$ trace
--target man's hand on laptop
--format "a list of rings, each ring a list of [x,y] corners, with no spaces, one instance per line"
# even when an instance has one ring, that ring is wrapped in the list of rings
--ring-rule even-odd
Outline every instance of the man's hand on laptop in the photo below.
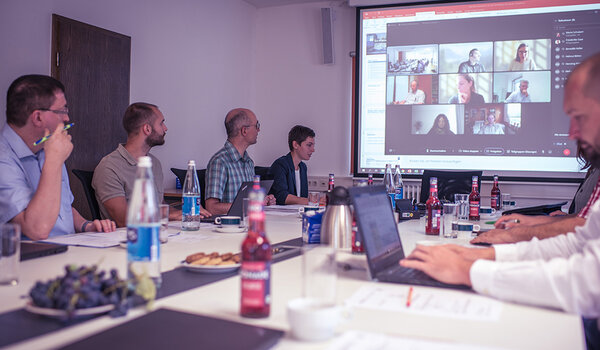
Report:
[[[200,217],[203,218],[212,216],[212,215],[209,211],[205,209],[201,206],[200,207]]]
[[[470,271],[473,261],[466,259],[454,250],[446,246],[420,246],[418,245],[409,256],[399,262],[401,266],[420,270],[427,274],[433,278],[442,282],[452,284],[459,284],[471,286],[470,275]]]
[[[530,240],[531,238],[528,233],[528,226],[522,225],[508,230],[502,229],[493,229],[482,233],[475,238],[470,241],[470,243],[475,244],[480,243],[497,244],[501,244],[514,243],[526,240]]]

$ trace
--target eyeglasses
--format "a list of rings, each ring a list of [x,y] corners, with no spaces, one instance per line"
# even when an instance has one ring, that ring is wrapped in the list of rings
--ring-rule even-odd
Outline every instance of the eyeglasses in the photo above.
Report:
[[[250,127],[255,126],[257,130],[260,130],[260,123],[258,120],[257,123],[254,125],[245,125],[242,127]]]
[[[39,108],[36,110],[47,111],[57,114],[61,114],[68,115],[69,113],[69,109],[67,108],[60,110],[56,110],[45,108]]]

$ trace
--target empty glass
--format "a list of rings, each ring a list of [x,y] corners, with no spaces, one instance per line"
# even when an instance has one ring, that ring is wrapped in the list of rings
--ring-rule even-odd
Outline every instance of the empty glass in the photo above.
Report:
[[[16,285],[18,282],[19,269],[20,253],[20,242],[21,230],[19,224],[5,223],[7,224],[0,224],[0,285]]]
[[[312,191],[308,193],[308,206],[313,207],[318,207],[320,202],[321,194],[320,192]]]
[[[306,246],[302,247],[303,288],[303,297],[309,299],[315,300],[323,303],[333,305],[336,301],[337,266],[336,264],[335,249],[325,245],[319,245],[315,246]]]
[[[458,238],[458,233],[456,225],[458,222],[458,213],[459,203],[445,203],[443,206],[443,237],[448,238]]]
[[[456,204],[459,204],[458,209],[457,215],[459,220],[469,220],[469,195],[467,194],[455,194],[454,196],[454,200]]]
[[[169,211],[169,205],[167,204],[162,204],[159,206],[160,216],[160,231],[159,238],[161,243],[166,243],[168,240],[168,233]]]
[[[248,228],[248,212],[249,198],[245,198],[243,199],[242,214],[243,224],[245,228]]]

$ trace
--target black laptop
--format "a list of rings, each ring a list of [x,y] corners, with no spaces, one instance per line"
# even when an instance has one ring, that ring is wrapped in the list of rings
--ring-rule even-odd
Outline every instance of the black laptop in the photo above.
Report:
[[[223,215],[215,215],[208,217],[202,218],[200,222],[210,222],[214,223],[215,218],[219,216],[237,216],[242,217],[243,211],[243,199],[248,197],[248,195],[253,185],[253,181],[248,181],[242,183],[227,214]],[[267,193],[269,192],[273,183],[273,180],[261,180],[260,183],[261,188]]]
[[[40,243],[36,242],[22,241],[20,244],[20,260],[22,261],[55,254],[61,253],[67,251],[68,247],[67,245],[63,245],[47,243]]]
[[[349,189],[350,194],[354,207],[358,228],[361,233],[367,257],[369,271],[372,279],[384,282],[419,285],[437,287],[457,289],[471,289],[467,286],[442,283],[430,277],[421,271],[400,266],[399,261],[405,257],[393,212],[390,203],[389,197],[386,193],[385,186],[365,186],[363,187],[354,187]]]

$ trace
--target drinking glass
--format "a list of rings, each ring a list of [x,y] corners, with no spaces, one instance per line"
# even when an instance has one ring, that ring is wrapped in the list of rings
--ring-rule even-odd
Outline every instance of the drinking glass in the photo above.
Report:
[[[511,194],[509,193],[501,193],[502,203],[502,208],[506,210],[511,208]]]
[[[244,227],[248,228],[249,223],[248,220],[248,214],[249,198],[244,198],[243,201],[242,211],[242,215],[243,223]]]
[[[308,193],[308,206],[311,207],[318,207],[319,205],[320,200],[321,196],[321,193],[316,191],[312,191]]]
[[[161,243],[166,243],[168,240],[168,233],[169,211],[169,205],[167,204],[162,204],[159,206],[160,220],[160,231],[159,238]]]
[[[19,224],[6,223],[0,225],[0,285],[16,285],[18,282],[19,269],[20,253],[20,243],[21,229]]]
[[[461,221],[470,219],[469,218],[469,195],[467,194],[455,194],[454,196],[455,204],[459,204],[458,209],[458,220],[462,220]]]
[[[302,247],[303,288],[303,297],[309,299],[321,302],[325,304],[334,305],[336,300],[337,265],[336,264],[335,249],[331,247],[322,245],[315,246],[306,246]]]
[[[458,238],[458,232],[456,226],[458,222],[458,209],[460,204],[456,203],[445,203],[443,206],[443,237],[448,238]]]

